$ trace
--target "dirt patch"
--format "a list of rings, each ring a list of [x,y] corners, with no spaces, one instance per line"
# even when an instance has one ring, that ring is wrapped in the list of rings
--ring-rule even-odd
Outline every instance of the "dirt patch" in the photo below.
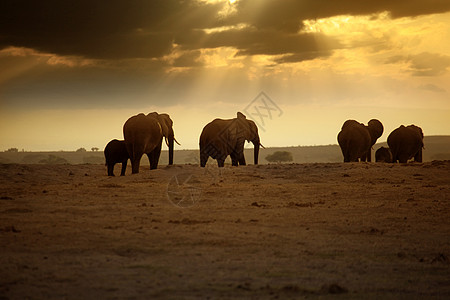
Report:
[[[0,252],[0,299],[80,299],[105,298],[219,299],[242,298],[259,299],[332,298],[336,296],[355,298],[450,298],[450,161],[435,161],[420,164],[327,163],[226,167],[220,170],[214,166],[203,168],[193,165],[163,166],[156,170],[141,169],[139,174],[111,178],[107,176],[105,167],[100,165],[0,165]]]

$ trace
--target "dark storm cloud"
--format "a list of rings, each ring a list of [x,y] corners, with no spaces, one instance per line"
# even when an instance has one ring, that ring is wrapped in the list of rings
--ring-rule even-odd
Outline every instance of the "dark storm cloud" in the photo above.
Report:
[[[450,1],[446,0],[429,0],[427,1],[419,0],[325,0],[241,0],[237,2],[237,14],[227,19],[230,24],[243,22],[250,23],[256,27],[262,29],[274,29],[289,32],[296,32],[301,28],[303,20],[310,19],[324,18],[339,15],[367,15],[374,14],[386,11],[390,12],[392,17],[395,18],[447,12],[450,11]]]
[[[44,1],[10,0],[3,0],[0,4],[0,48],[12,46],[33,48],[43,52],[47,52],[62,55],[75,55],[90,58],[111,59],[160,57],[170,52],[175,31],[179,34],[192,28],[203,27],[209,27],[221,5],[216,4],[200,5],[195,1],[167,0],[129,0],[125,1],[113,0],[105,2],[80,0],[72,1],[48,0]]]
[[[325,52],[331,54],[330,50],[340,48],[343,46],[336,40],[319,33],[301,33],[303,34],[281,32],[271,29],[256,29],[252,27],[247,27],[242,29],[233,29],[210,33],[197,31],[191,36],[180,36],[174,40],[176,43],[182,45],[182,49],[190,49],[228,47],[233,47],[238,49],[237,55],[275,55],[292,54],[289,59],[293,62],[305,60],[308,55],[312,59],[318,56],[323,56]]]
[[[229,3],[225,2],[212,3],[196,0],[113,0],[109,1],[75,0],[47,0],[43,1],[29,0],[1,0],[0,5],[0,49],[10,46],[33,48],[41,52],[101,59],[158,58],[171,53],[174,41],[183,49],[194,50],[226,46],[238,48],[240,55],[269,54],[287,54],[285,60],[299,61],[309,57],[313,60],[315,52],[320,58],[325,52],[339,47],[339,43],[318,34],[313,35],[297,34],[302,25],[302,20],[328,17],[345,14],[354,15],[373,14],[388,10],[394,18],[444,12],[450,11],[450,0],[365,0],[240,0],[235,3],[236,12],[226,16],[220,16],[219,12]],[[245,28],[206,34],[202,29],[241,24],[247,24]],[[187,57],[183,57],[183,64],[190,64]],[[318,43],[318,39],[322,39],[324,43]]]

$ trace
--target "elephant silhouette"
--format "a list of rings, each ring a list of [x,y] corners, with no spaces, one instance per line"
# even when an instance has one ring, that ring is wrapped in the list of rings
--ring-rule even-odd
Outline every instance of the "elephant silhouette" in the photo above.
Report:
[[[357,162],[358,160],[371,162],[371,148],[382,134],[384,129],[382,124],[379,120],[373,119],[369,121],[367,126],[354,120],[349,120],[345,121],[337,137],[340,148],[344,157],[344,162]]]
[[[226,157],[230,155],[233,166],[246,165],[244,154],[244,147],[245,141],[253,142],[254,148],[254,164],[258,164],[259,147],[261,146],[257,125],[251,120],[247,120],[245,115],[238,111],[236,118],[230,119],[216,119],[207,124],[203,129],[200,138],[199,144],[200,148],[200,166],[204,168],[209,157],[216,159],[219,167],[223,167]]]
[[[129,156],[128,152],[126,148],[125,142],[122,140],[112,139],[106,146],[104,150],[104,154],[107,168],[108,176],[114,176],[114,165],[117,163],[122,163],[121,176],[124,176],[126,169]]]
[[[392,131],[388,137],[387,142],[392,153],[393,158],[393,162],[406,163],[410,159],[414,158],[414,162],[422,162],[422,149],[424,148],[423,137],[424,137],[422,129],[418,126],[412,125],[406,126],[402,125],[396,129]]]
[[[385,147],[381,147],[375,151],[375,161],[378,162],[382,162],[389,163],[393,162],[392,154],[389,148]]]
[[[158,165],[161,149],[163,137],[165,138],[166,143],[169,148],[169,165],[173,164],[173,154],[174,142],[177,142],[174,136],[173,126],[173,122],[168,114],[160,114],[153,112],[146,115],[142,113],[131,117],[126,121],[123,127],[123,131],[126,148],[129,154],[132,166],[132,174],[139,173],[139,167],[141,158],[143,154],[147,154],[150,164],[150,169],[156,169]]]

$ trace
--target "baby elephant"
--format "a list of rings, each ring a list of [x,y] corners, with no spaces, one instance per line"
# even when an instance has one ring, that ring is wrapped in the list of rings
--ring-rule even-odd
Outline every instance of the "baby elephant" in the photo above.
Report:
[[[380,162],[391,163],[393,162],[393,159],[392,154],[389,148],[384,147],[380,147],[376,152],[375,154],[376,162]]]
[[[106,162],[105,165],[107,166],[108,176],[114,176],[114,165],[117,163],[122,163],[121,176],[124,176],[125,174],[128,158],[129,160],[129,155],[126,148],[125,143],[123,140],[120,141],[116,139],[109,141],[104,150],[104,154]]]

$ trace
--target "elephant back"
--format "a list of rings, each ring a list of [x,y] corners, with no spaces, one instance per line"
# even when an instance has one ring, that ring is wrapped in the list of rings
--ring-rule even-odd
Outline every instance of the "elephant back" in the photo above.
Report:
[[[416,139],[420,136],[413,130],[403,125],[401,125],[401,126],[392,131],[389,135],[387,139],[387,142],[390,148],[394,147],[394,148],[402,144],[408,143],[415,139]]]
[[[157,133],[162,135],[161,127],[159,123],[156,119],[146,116],[143,114],[138,114],[138,115],[130,117],[125,123],[123,127],[124,137],[127,136],[139,134],[146,134],[150,133],[153,134]]]
[[[351,128],[356,127],[364,124],[358,122],[358,121],[350,119],[351,120],[346,120],[343,125],[342,124],[341,130],[344,130],[344,128]]]
[[[394,161],[398,160],[402,162],[406,162],[406,160],[413,158],[417,153],[421,152],[423,145],[423,135],[422,130],[418,127],[413,125],[407,126],[402,125],[396,129],[392,131],[388,137],[387,142],[391,150],[393,155]]]
[[[360,157],[363,161],[367,157],[367,152],[370,148],[371,137],[365,125],[354,120],[347,120],[343,125],[341,130],[338,135],[337,139],[341,149],[344,156],[344,161],[348,162],[351,161],[357,161]]]
[[[236,138],[236,127],[233,119],[229,120],[219,119],[214,119],[204,127],[200,136],[200,148],[210,149],[210,148],[215,150],[219,156],[228,154],[231,145]],[[213,158],[217,158],[214,154]]]
[[[161,127],[159,123],[156,119],[146,116],[143,114],[138,114],[138,115],[130,117],[125,123],[123,127],[123,133],[126,146],[130,156],[134,156],[138,153],[148,153],[154,149],[157,145],[161,143],[163,137]]]

